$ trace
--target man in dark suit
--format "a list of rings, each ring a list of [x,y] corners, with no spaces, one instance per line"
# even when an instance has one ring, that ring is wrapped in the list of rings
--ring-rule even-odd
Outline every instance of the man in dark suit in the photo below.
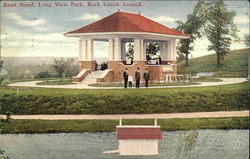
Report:
[[[147,67],[146,70],[143,75],[145,82],[145,87],[148,87],[148,82],[150,78],[150,77]]]
[[[160,56],[159,57],[159,65],[163,64],[162,63],[162,60]]]
[[[140,88],[140,74],[139,67],[138,67],[136,72],[135,73],[136,87],[136,88]]]
[[[128,78],[128,72],[126,67],[124,73],[123,71],[124,84],[124,88],[127,88]]]

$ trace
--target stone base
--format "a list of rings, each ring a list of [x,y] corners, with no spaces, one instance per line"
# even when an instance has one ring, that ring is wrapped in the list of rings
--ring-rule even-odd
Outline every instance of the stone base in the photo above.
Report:
[[[120,61],[108,61],[108,68],[109,70],[106,76],[96,80],[98,81],[96,82],[123,82],[123,73],[127,67],[128,73],[128,74],[132,76],[133,78],[133,82],[135,82],[135,73],[137,69],[138,68],[139,68],[141,76],[141,81],[144,81],[143,75],[147,67],[150,75],[150,82],[158,82],[165,81],[166,79],[166,74],[173,75],[177,74],[177,66],[176,61],[164,61],[163,60],[162,65],[148,65],[147,66],[146,61],[136,61],[131,65],[125,65]],[[88,69],[92,71],[96,70],[95,69],[95,65],[94,61],[79,61],[79,70]],[[168,72],[164,72],[163,69],[165,63],[171,63],[172,65],[172,71]]]
[[[145,61],[134,61],[132,65],[123,65],[122,61],[108,61],[108,69],[112,69],[113,75],[113,81],[109,81],[112,82],[119,82],[123,81],[123,73],[127,67],[128,73],[128,74],[132,76],[133,77],[133,81],[135,81],[135,73],[138,67],[139,67],[141,75],[141,80],[143,80],[143,74],[146,68],[148,68],[148,66],[147,66]]]
[[[88,69],[92,71],[95,71],[95,61],[79,61],[79,72],[83,69]]]
[[[150,81],[154,81],[157,82],[162,81],[166,78],[164,78],[164,73],[162,69],[163,68],[159,66],[161,65],[149,65],[148,68],[150,76]]]
[[[106,74],[104,76],[96,79],[96,82],[99,82],[97,83],[102,82],[106,82],[104,83],[108,82],[112,82],[113,80],[113,76],[114,74],[112,69],[107,69],[107,71],[106,69],[104,73]]]
[[[75,82],[81,82],[87,75],[91,73],[91,71],[89,70],[84,69],[82,70],[81,70],[77,76],[74,76],[72,80]]]
[[[172,64],[174,62],[172,61],[162,61],[161,64]]]
[[[141,75],[141,81],[144,81],[143,74],[145,71],[147,67],[148,70],[150,75],[150,79],[151,83],[152,81],[156,82],[165,81],[166,76],[164,75],[169,74],[176,74],[176,65],[173,65],[173,72],[169,72],[167,73],[163,71],[163,66],[161,65],[148,65],[147,66],[146,61],[134,61],[133,65],[125,65],[121,62],[123,61],[108,61],[108,69],[112,69],[112,72],[110,72],[109,77],[110,81],[105,80],[105,82],[122,82],[123,80],[123,73],[127,67],[128,73],[128,74],[132,76],[133,78],[133,82],[135,82],[135,73],[138,67],[139,67]],[[171,61],[172,64],[176,63],[174,62],[176,61]],[[111,78],[112,76],[112,80]]]
[[[177,61],[172,61],[173,67],[173,74],[175,74],[176,76],[177,72]]]

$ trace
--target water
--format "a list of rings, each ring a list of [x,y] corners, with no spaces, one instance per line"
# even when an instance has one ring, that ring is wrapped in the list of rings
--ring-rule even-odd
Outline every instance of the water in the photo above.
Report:
[[[181,131],[163,132],[163,138],[159,144],[159,156],[121,156],[117,153],[109,154],[103,153],[104,151],[117,150],[118,148],[118,143],[116,139],[115,133],[77,133],[45,134],[23,134],[13,135],[9,134],[5,135],[1,135],[1,143],[0,148],[5,150],[5,155],[12,159],[249,159],[249,130],[198,130],[194,131]]]

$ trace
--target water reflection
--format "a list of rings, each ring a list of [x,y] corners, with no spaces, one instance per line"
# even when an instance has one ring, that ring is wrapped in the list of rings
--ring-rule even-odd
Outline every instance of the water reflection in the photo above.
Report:
[[[118,143],[116,139],[115,133],[74,133],[64,134],[66,133],[58,134],[37,134],[29,135],[31,134],[7,135],[1,135],[1,149],[5,150],[5,154],[12,159],[218,159],[216,158],[225,159],[249,159],[249,130],[198,130],[196,131],[181,131],[163,132],[163,138],[159,144],[159,156],[121,156],[117,153],[104,153],[102,152],[116,150],[118,147]]]

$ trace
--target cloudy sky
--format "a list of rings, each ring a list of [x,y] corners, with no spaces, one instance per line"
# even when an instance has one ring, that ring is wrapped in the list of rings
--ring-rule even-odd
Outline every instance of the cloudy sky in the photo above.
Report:
[[[124,12],[137,13],[140,11],[142,15],[158,22],[171,28],[176,27],[175,20],[186,21],[186,15],[192,12],[194,5],[198,2],[194,1],[147,1],[141,2],[142,7],[85,7],[71,7],[71,1],[64,1],[61,3],[67,3],[67,7],[55,7],[55,1],[40,1],[40,4],[46,5],[46,7],[39,7],[38,5],[39,1],[34,2],[36,7],[20,7],[20,3],[29,3],[24,1],[18,1],[15,7],[6,7],[6,3],[10,3],[14,4],[16,2],[5,1],[1,1],[1,52],[2,56],[43,56],[78,57],[78,38],[63,37],[63,33],[79,28],[107,16],[115,12],[119,9]],[[237,15],[235,21],[240,31],[239,33],[240,38],[249,33],[249,2],[246,0],[238,1],[226,1],[226,3],[230,9],[235,11]],[[191,55],[195,57],[213,53],[206,50],[209,43],[205,37],[196,41],[194,50]],[[104,57],[108,55],[107,50],[107,43],[95,42],[95,56]],[[232,44],[231,49],[239,49],[245,47],[243,42]],[[86,4],[86,1],[82,1],[82,4]],[[127,1],[133,3],[132,1]]]

